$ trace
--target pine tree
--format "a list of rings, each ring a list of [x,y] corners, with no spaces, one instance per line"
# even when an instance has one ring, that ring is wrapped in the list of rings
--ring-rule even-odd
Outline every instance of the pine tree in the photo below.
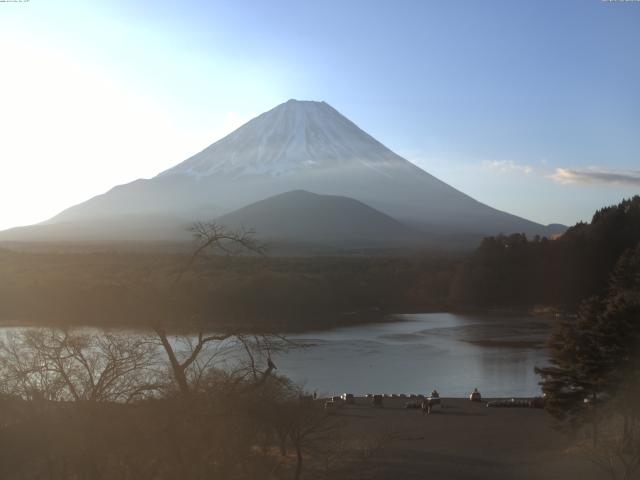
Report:
[[[601,298],[593,297],[582,303],[577,318],[563,321],[552,335],[550,345],[552,366],[535,370],[543,377],[541,384],[547,400],[546,404],[549,412],[558,419],[560,425],[575,428],[588,422],[592,425],[594,443],[597,439],[598,425],[603,405],[608,404],[624,415],[629,415],[632,422],[637,421],[637,399],[640,392],[640,245],[621,256],[614,270],[607,293]]]

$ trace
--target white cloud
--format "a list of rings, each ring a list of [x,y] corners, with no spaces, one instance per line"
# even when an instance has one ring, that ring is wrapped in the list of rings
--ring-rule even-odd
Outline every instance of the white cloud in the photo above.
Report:
[[[557,168],[550,178],[556,182],[562,184],[592,184],[611,185],[634,186],[640,187],[640,171],[630,171],[603,169],[595,167],[585,169],[571,169]]]
[[[491,161],[486,161],[482,163],[486,168],[503,173],[509,173],[516,172],[525,174],[529,174],[533,172],[533,168],[531,166],[524,164],[520,164],[510,160],[495,160]]]

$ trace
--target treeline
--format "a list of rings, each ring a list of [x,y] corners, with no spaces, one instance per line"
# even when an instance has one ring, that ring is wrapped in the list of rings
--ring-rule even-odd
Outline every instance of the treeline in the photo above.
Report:
[[[640,244],[634,249],[626,250],[615,265],[607,287],[602,294],[585,299],[580,305],[576,316],[567,318],[556,324],[549,343],[551,365],[536,369],[542,380],[541,385],[545,394],[547,410],[555,417],[558,426],[572,432],[577,444],[591,461],[612,479],[636,479],[640,470],[640,368]]]
[[[204,256],[183,272],[190,259],[186,255],[119,253],[23,253],[0,250],[0,322],[20,324],[86,324],[144,326],[157,321],[182,326],[196,323],[202,325],[244,327],[251,330],[290,330],[320,327],[363,319],[371,320],[376,313],[441,309],[446,303],[455,266],[461,259],[455,254],[427,254],[402,257],[314,257]]]
[[[579,223],[555,240],[537,237],[530,240],[521,234],[485,238],[477,250],[458,268],[451,285],[451,302],[460,305],[491,306],[531,306],[537,304],[561,306],[573,312],[583,299],[603,292],[616,262],[625,251],[636,246],[640,241],[640,196],[635,196],[614,206],[603,208],[595,213],[590,224]]]
[[[527,238],[521,234],[485,238],[473,254],[430,252],[402,256],[292,257],[202,255],[192,264],[188,255],[111,252],[93,253],[31,253],[0,250],[0,322],[7,324],[108,325],[146,326],[158,321],[177,326],[201,326],[242,328],[253,331],[293,331],[371,320],[379,313],[459,309],[472,307],[529,308],[536,305],[556,306],[574,312],[583,299],[603,291],[613,267],[622,253],[640,243],[640,197],[636,196],[617,205],[598,210],[589,224],[579,223],[557,239]]]

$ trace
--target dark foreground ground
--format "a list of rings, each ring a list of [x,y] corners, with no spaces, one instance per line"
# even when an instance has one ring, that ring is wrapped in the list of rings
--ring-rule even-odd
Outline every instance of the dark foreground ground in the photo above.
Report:
[[[544,410],[525,408],[487,408],[484,403],[474,403],[464,399],[443,399],[443,408],[435,407],[432,414],[423,416],[420,410],[405,409],[404,405],[409,399],[384,399],[384,408],[371,408],[369,399],[357,398],[355,405],[347,405],[336,410],[335,416],[345,421],[347,430],[355,434],[388,437],[367,461],[358,475],[359,478],[375,480],[382,479],[540,479],[574,479],[587,480],[605,478],[578,450],[572,447],[569,439],[552,428],[552,420]]]

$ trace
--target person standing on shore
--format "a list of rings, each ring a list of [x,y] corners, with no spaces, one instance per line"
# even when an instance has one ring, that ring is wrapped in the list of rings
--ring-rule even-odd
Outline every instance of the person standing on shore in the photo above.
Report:
[[[481,400],[481,395],[477,388],[477,386],[470,395],[469,398],[472,401],[480,402]]]

